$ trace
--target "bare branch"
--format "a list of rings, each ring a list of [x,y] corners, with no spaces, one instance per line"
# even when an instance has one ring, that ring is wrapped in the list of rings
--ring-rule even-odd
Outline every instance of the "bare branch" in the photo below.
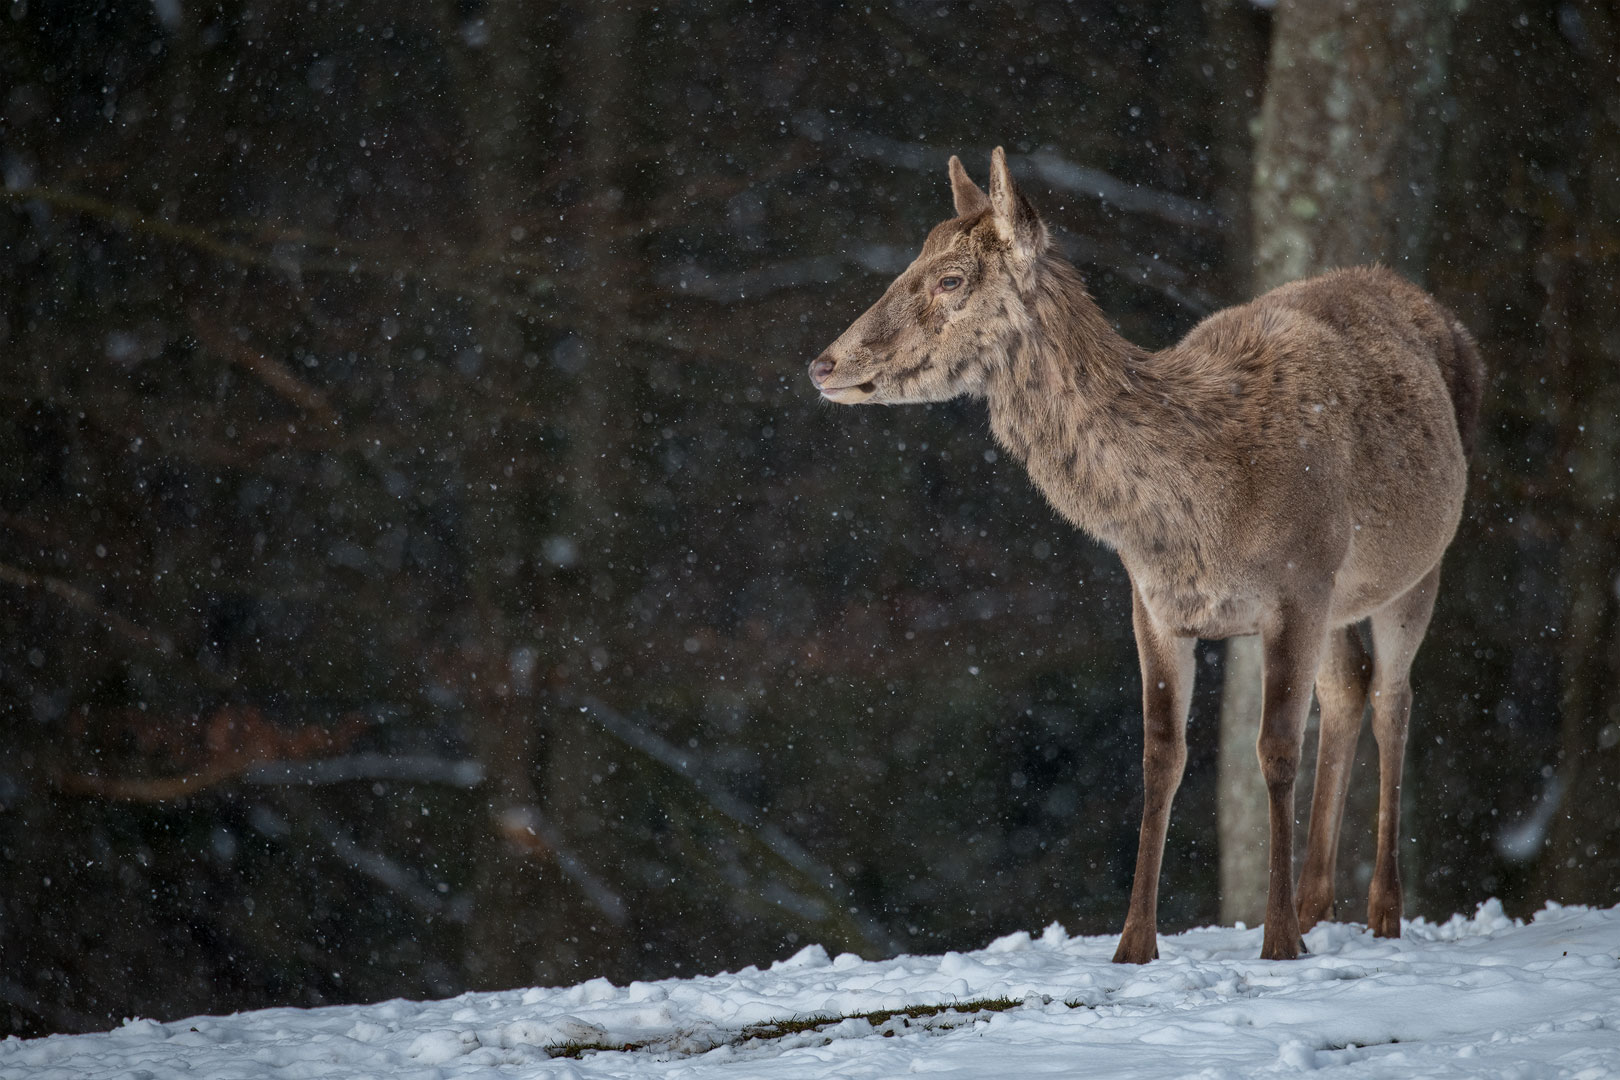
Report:
[[[1119,179],[1097,169],[1076,164],[1048,150],[1031,154],[1009,156],[1009,167],[1018,173],[1035,175],[1055,189],[1099,199],[1130,213],[1145,214],[1179,225],[1203,228],[1219,228],[1224,222],[1214,210],[1199,201]],[[801,130],[811,138],[828,140],[858,157],[917,172],[944,172],[950,152],[918,143],[911,143],[857,131],[830,132],[810,129],[801,123]]]
[[[56,788],[65,794],[95,797],[115,802],[152,803],[169,802],[213,788],[241,774],[243,767],[239,762],[222,762],[191,773],[165,777],[130,777],[77,773],[56,774],[50,778]]]
[[[20,588],[44,591],[64,602],[70,607],[138,646],[156,652],[165,657],[172,657],[176,652],[170,636],[152,631],[117,613],[103,607],[86,591],[54,577],[36,575],[0,562],[0,581]]]
[[[622,898],[592,873],[584,862],[568,846],[561,832],[534,805],[509,806],[497,816],[497,826],[500,832],[520,850],[528,854],[549,856],[603,915],[616,926],[625,926],[629,920],[628,910]]]
[[[285,367],[245,342],[240,341],[208,319],[200,310],[194,309],[190,313],[190,320],[194,333],[209,350],[252,374],[277,395],[328,424],[336,424],[337,418],[332,406],[320,392],[304,383]]]
[[[823,919],[842,927],[852,938],[875,948],[887,938],[880,926],[850,910],[839,893],[845,886],[831,868],[820,862],[784,832],[767,822],[762,822],[751,808],[703,775],[690,751],[678,749],[588,694],[576,699],[580,708],[616,739],[670,769],[689,783],[715,811],[742,828],[745,836],[752,836],[773,855],[799,872],[822,896],[801,907],[800,914]],[[808,898],[796,897],[801,904]]]
[[[349,833],[319,811],[313,801],[300,793],[288,792],[282,796],[282,803],[306,826],[329,844],[337,858],[350,867],[396,893],[417,909],[430,914],[440,914],[449,906],[453,915],[455,908],[440,893],[424,882],[416,871],[379,852],[361,846]]]
[[[278,270],[296,277],[300,273],[367,274],[413,280],[437,289],[477,293],[479,288],[467,275],[520,276],[531,296],[549,295],[553,287],[549,279],[531,273],[541,263],[504,250],[481,258],[426,259],[420,254],[402,250],[396,245],[334,237],[265,223],[248,224],[234,223],[223,228],[264,237],[264,247],[228,240],[218,227],[198,226],[149,215],[136,208],[70,192],[42,187],[0,189],[0,197],[18,203],[38,202],[59,210],[98,219],[129,233],[149,236],[196,249],[242,265]]]
[[[656,279],[660,286],[669,290],[723,303],[729,303],[803,285],[824,283],[836,279],[846,260],[838,256],[811,256],[749,270],[728,273],[705,270],[693,262],[659,272]]]
[[[1091,196],[1129,212],[1149,215],[1177,224],[1194,227],[1217,228],[1225,223],[1214,209],[1198,201],[1140,185],[1125,182],[1099,170],[1073,163],[1050,151],[1039,151],[1032,154],[1015,156],[1010,160],[1018,171],[1032,173],[1053,188],[1075,194]]]
[[[437,258],[427,262],[407,251],[373,242],[347,240],[297,229],[280,229],[271,225],[231,224],[231,229],[266,237],[269,250],[228,240],[213,229],[148,216],[137,209],[85,196],[39,187],[0,190],[0,198],[22,203],[33,201],[101,220],[125,231],[187,246],[239,264],[280,271],[295,278],[302,273],[365,274],[413,281],[425,287],[542,323],[576,330],[591,323],[596,313],[587,305],[578,305],[566,316],[556,308],[557,286],[550,278],[533,272],[549,264],[520,252],[480,251],[476,257]],[[626,338],[678,352],[715,357],[723,355],[711,347],[657,325],[613,323],[612,331]],[[230,357],[291,400],[318,393],[286,373],[271,371],[269,359],[234,352]],[[303,249],[313,246],[329,249],[333,255],[312,254]],[[509,288],[492,287],[492,282],[505,282]]]
[[[75,773],[59,774],[52,779],[56,787],[67,794],[94,796],[112,801],[151,803],[167,802],[206,790],[236,779],[255,785],[317,786],[364,780],[391,780],[409,783],[432,783],[472,789],[484,781],[482,766],[477,762],[418,755],[402,756],[368,753],[307,761],[254,761],[242,758],[226,759],[182,775],[159,777],[133,777]]]
[[[244,782],[265,785],[325,785],[361,780],[390,780],[412,783],[432,783],[464,788],[474,788],[485,780],[482,763],[472,760],[442,758],[429,755],[391,755],[379,753],[360,753],[337,757],[300,761],[279,761],[256,764],[243,771]]]

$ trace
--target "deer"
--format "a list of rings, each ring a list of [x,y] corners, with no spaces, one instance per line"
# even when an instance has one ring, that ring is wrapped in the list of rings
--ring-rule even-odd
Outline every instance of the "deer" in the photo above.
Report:
[[[1366,925],[1377,937],[1400,937],[1403,899],[1398,852],[1403,761],[1412,705],[1410,670],[1434,609],[1442,559],[1461,517],[1485,373],[1473,338],[1454,315],[1424,291],[1382,266],[1352,267],[1293,282],[1204,318],[1177,345],[1152,353],[1115,331],[1010,174],[1004,150],[995,148],[986,193],[953,155],[947,165],[956,215],[933,228],[914,261],[808,368],[821,399],[842,405],[927,403],[965,395],[986,401],[993,436],[1062,517],[1118,554],[1129,579],[1142,689],[1144,798],[1134,877],[1115,963],[1143,964],[1158,958],[1157,898],[1170,809],[1187,764],[1186,732],[1198,640],[1259,634],[1263,661],[1262,718],[1256,749],[1269,800],[1269,875],[1260,957],[1294,960],[1304,948],[1302,933],[1335,914],[1334,871],[1347,783],[1368,700],[1378,749],[1380,795]],[[1320,709],[1317,773],[1298,894],[1292,878],[1295,783],[1313,687]]]

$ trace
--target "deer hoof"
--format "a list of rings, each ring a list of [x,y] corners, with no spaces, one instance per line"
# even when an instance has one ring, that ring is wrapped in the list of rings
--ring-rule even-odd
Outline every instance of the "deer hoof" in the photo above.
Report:
[[[1310,897],[1301,895],[1298,905],[1298,920],[1301,933],[1307,932],[1320,922],[1334,920],[1334,901],[1331,895],[1324,897]]]
[[[1369,899],[1368,925],[1375,936],[1386,938],[1399,938],[1401,934],[1402,892],[1398,884],[1392,889],[1375,889]]]
[[[1267,960],[1293,960],[1298,958],[1303,950],[1303,943],[1297,941],[1290,943],[1268,941],[1263,944],[1260,958]]]
[[[1272,960],[1292,960],[1309,953],[1296,929],[1293,933],[1281,932],[1274,935],[1268,925],[1263,940],[1261,954],[1261,959]]]
[[[1143,933],[1128,926],[1123,933],[1119,945],[1113,958],[1113,963],[1130,964],[1145,964],[1159,957],[1156,939],[1156,929],[1150,929]]]

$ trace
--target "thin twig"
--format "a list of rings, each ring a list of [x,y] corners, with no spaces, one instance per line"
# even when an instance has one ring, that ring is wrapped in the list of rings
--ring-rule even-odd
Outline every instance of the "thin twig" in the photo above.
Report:
[[[20,588],[40,590],[56,597],[75,610],[99,623],[133,643],[166,657],[175,656],[173,640],[168,636],[151,630],[117,613],[103,607],[86,591],[54,577],[34,574],[0,562],[0,581]]]
[[[757,820],[757,815],[747,805],[706,778],[698,769],[690,752],[679,750],[594,697],[585,695],[572,699],[605,730],[624,744],[664,766],[690,784],[713,810],[736,825],[780,861],[793,868],[807,882],[824,895],[832,917],[828,920],[869,948],[880,948],[886,936],[876,923],[857,914],[838,893],[844,887],[837,875],[776,826]]]
[[[285,367],[245,342],[241,342],[209,321],[200,310],[194,309],[190,313],[190,323],[199,341],[211,351],[249,372],[280,397],[328,424],[335,424],[337,419],[334,410],[323,394],[304,383]]]
[[[102,220],[127,232],[185,245],[236,263],[293,273],[371,274],[377,276],[401,276],[439,289],[478,293],[479,287],[464,275],[495,272],[505,276],[516,270],[531,269],[504,252],[499,259],[484,261],[458,260],[426,262],[391,245],[324,237],[314,244],[314,234],[262,225],[251,229],[238,225],[234,231],[250,231],[269,237],[270,250],[230,240],[211,228],[183,223],[147,214],[138,209],[89,196],[43,187],[0,189],[0,198],[21,203],[36,201],[63,210]],[[522,277],[529,290],[548,295],[552,288],[551,281],[526,274]],[[316,254],[304,249],[295,254],[288,249],[325,248],[333,254]]]
[[[366,274],[413,281],[425,287],[539,323],[574,330],[590,324],[592,313],[588,307],[566,316],[556,309],[557,282],[533,273],[531,267],[544,264],[520,253],[501,251],[493,260],[442,260],[426,263],[396,249],[349,241],[333,247],[337,257],[263,249],[225,239],[210,229],[149,216],[137,209],[86,196],[39,187],[0,190],[0,198],[21,203],[37,200],[59,209],[102,220],[128,232],[184,245],[239,264],[280,271],[296,277],[300,273]],[[619,335],[667,349],[712,358],[729,358],[719,351],[649,324],[615,325],[611,328]],[[267,224],[256,231],[277,236],[281,247],[306,247],[299,232],[276,233]],[[489,287],[490,278],[520,286],[525,296]]]
[[[1129,213],[1152,216],[1177,225],[1196,228],[1218,228],[1224,223],[1216,211],[1198,200],[1119,179],[1100,170],[1073,163],[1047,150],[1033,153],[1009,155],[1009,164],[1018,172],[1035,174],[1052,188],[1098,199]],[[843,148],[855,157],[877,161],[892,167],[927,173],[943,170],[949,151],[924,144],[907,142],[861,130],[828,130],[821,135],[828,144]],[[800,126],[808,133],[807,123]]]
[[[164,803],[211,789],[240,775],[245,770],[242,762],[224,761],[187,774],[163,777],[133,777],[78,773],[62,773],[52,776],[51,781],[57,789],[65,794],[95,797],[113,802]]]
[[[550,857],[607,920],[619,927],[627,925],[630,917],[626,903],[615,891],[593,873],[584,860],[574,853],[560,830],[533,805],[510,806],[496,816],[497,830],[524,854]]]
[[[118,802],[157,803],[168,802],[236,780],[255,785],[305,787],[368,780],[388,780],[416,784],[438,784],[473,789],[483,781],[482,767],[476,762],[421,756],[398,757],[372,753],[304,761],[260,761],[249,755],[233,756],[185,774],[160,777],[134,777],[79,773],[60,773],[51,780],[63,793],[92,796]]]

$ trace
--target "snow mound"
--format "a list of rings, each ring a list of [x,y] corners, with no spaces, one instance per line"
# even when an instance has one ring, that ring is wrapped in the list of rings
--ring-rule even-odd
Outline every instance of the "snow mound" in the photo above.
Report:
[[[976,1078],[1046,1073],[1128,1078],[1191,1077],[1218,1080],[1322,1071],[1345,1077],[1563,1078],[1597,1080],[1620,1075],[1620,912],[1550,905],[1528,924],[1511,919],[1494,899],[1440,924],[1412,920],[1398,942],[1374,938],[1360,925],[1323,924],[1306,936],[1309,956],[1285,964],[1257,960],[1261,931],[1212,927],[1161,938],[1161,960],[1141,968],[1112,965],[1113,937],[1070,937],[1060,925],[1001,937],[980,951],[867,962],[812,945],[768,968],[618,987],[600,978],[571,987],[463,995],[452,1000],[257,1012],[163,1023],[140,1019],[107,1033],[0,1042],[0,1080],[179,1080],[183,1078],[352,1080],[380,1076],[421,1080],[707,1076],[779,1078],[888,1077],[917,1071]]]

